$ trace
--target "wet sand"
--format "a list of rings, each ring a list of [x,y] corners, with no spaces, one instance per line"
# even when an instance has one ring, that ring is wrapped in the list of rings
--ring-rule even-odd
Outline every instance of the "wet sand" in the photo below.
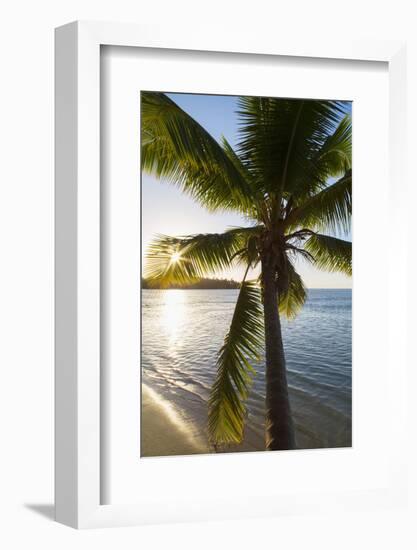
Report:
[[[186,424],[179,416],[170,404],[162,399],[151,389],[142,384],[142,407],[141,430],[141,456],[143,457],[198,454],[211,452],[206,442],[196,434],[192,427]]]
[[[240,444],[215,449],[209,445],[206,437],[198,425],[187,421],[177,412],[175,405],[164,399],[150,387],[142,384],[141,457],[174,456],[215,453],[253,452],[265,450],[263,438],[249,426],[246,427],[244,441]],[[296,423],[297,450],[329,447],[318,441],[307,431],[302,423]],[[297,400],[295,400],[293,410],[295,418],[297,419]],[[343,447],[349,447],[350,445],[333,445],[332,448]]]
[[[147,457],[203,454],[211,453],[250,452],[264,450],[263,440],[251,429],[247,427],[245,440],[241,444],[217,449],[210,447],[205,436],[201,434],[201,429],[197,426],[185,421],[179,414],[172,404],[158,395],[152,388],[142,384],[141,450],[141,457]]]

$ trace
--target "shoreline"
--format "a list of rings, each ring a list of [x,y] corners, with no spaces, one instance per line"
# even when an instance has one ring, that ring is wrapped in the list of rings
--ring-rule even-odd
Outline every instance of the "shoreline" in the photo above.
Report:
[[[240,452],[252,452],[264,450],[263,445],[258,436],[251,428],[247,429],[245,437],[241,444],[220,449],[216,451],[209,445],[206,438],[202,436],[200,427],[184,420],[174,406],[149,386],[142,382],[141,444],[141,457],[182,456],[198,454],[216,454]]]
[[[263,357],[254,365],[258,375],[253,377],[253,387],[246,403],[244,439],[241,444],[216,448],[208,442],[208,401],[215,373],[216,357],[228,328],[228,319],[232,314],[235,291],[222,290],[212,293],[202,290],[196,295],[185,290],[171,295],[167,291],[143,291],[144,306],[142,312],[143,337],[141,357],[142,381],[151,390],[153,398],[160,406],[153,406],[154,413],[176,425],[167,431],[164,421],[159,421],[163,434],[174,430],[185,444],[176,452],[172,447],[172,438],[169,433],[165,435],[166,445],[158,444],[154,418],[150,423],[145,418],[144,435],[148,436],[144,454],[149,456],[178,454],[251,452],[265,450],[265,393]],[[350,447],[352,443],[352,423],[351,290],[345,289],[322,291],[310,290],[310,299],[295,323],[283,323],[283,335],[286,339],[287,366],[291,408],[296,431],[297,449],[305,449]],[[196,439],[204,443],[195,445]]]
[[[228,453],[265,451],[264,442],[252,428],[246,427],[244,440],[238,445],[233,445],[216,450],[210,446],[205,435],[201,432],[201,427],[196,423],[185,420],[172,403],[164,398],[149,386],[142,382],[141,438],[141,457],[185,456],[199,454],[219,454]],[[351,439],[343,444],[334,444],[330,446],[320,441],[303,426],[299,424],[296,428],[297,432],[297,450],[332,448],[348,448],[352,446]]]
[[[207,443],[198,435],[194,429],[183,420],[170,403],[162,398],[154,390],[142,383],[141,440],[141,457],[147,457],[204,454],[212,453]]]

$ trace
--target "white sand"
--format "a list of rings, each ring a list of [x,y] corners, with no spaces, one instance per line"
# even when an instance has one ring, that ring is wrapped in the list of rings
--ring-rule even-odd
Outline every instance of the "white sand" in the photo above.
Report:
[[[152,390],[146,386],[142,384],[142,406],[141,429],[141,455],[145,457],[155,456],[184,455],[206,453],[210,452],[207,443],[194,433],[192,427],[187,425],[180,417],[169,403],[163,400]]]

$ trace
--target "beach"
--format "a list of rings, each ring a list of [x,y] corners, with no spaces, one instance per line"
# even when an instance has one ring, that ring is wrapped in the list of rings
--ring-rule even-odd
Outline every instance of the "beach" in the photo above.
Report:
[[[141,456],[155,456],[188,455],[205,453],[209,452],[208,446],[199,435],[194,433],[193,429],[183,421],[169,403],[160,398],[156,393],[145,385],[142,385],[142,405],[141,428]]]
[[[207,442],[207,408],[210,389],[214,378],[217,354],[228,328],[237,296],[237,290],[143,290],[142,295],[142,344],[141,363],[143,394],[142,443],[141,456],[157,456],[214,452]],[[351,447],[351,292],[347,290],[310,290],[306,306],[294,322],[282,322],[287,361],[290,397],[296,430],[297,448]],[[243,444],[225,449],[221,452],[255,451],[264,449],[265,393],[264,362],[262,356],[255,366],[256,371],[247,404],[248,413]]]
[[[241,444],[230,446],[215,450],[208,442],[206,435],[200,424],[188,421],[176,409],[174,405],[167,401],[150,388],[142,384],[141,457],[169,456],[232,452],[247,452],[264,450],[264,444],[262,439],[247,426],[245,433],[245,439]]]

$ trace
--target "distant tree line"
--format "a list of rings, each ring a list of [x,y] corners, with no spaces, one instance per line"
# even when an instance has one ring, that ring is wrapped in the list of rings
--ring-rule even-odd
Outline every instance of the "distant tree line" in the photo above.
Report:
[[[240,283],[233,280],[226,279],[222,279],[201,278],[197,282],[183,285],[177,284],[172,284],[167,288],[174,289],[236,289],[240,288]],[[160,289],[161,287],[153,283],[152,286],[145,278],[141,278],[141,289]]]

